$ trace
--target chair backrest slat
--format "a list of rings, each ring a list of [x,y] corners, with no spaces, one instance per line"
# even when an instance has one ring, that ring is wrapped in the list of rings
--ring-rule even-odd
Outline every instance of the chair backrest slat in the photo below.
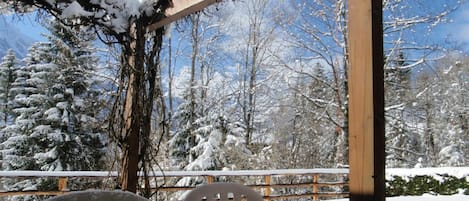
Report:
[[[81,191],[73,192],[63,195],[53,197],[46,200],[47,201],[149,201],[149,200],[143,197],[137,195],[133,193],[121,191],[116,191],[94,190],[88,190],[86,191]]]
[[[262,197],[256,192],[250,188],[246,186],[240,184],[232,183],[212,183],[214,184],[209,184],[198,187],[191,191],[184,199],[184,201],[200,201],[204,200],[211,201],[263,201]]]

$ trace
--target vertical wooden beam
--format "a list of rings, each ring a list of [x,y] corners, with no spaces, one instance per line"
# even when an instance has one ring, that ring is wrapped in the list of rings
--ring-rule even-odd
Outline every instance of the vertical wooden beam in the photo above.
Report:
[[[313,174],[313,182],[312,187],[313,197],[313,201],[318,201],[319,199],[318,193],[319,193],[318,183],[319,181],[319,175],[317,174]]]
[[[372,3],[372,16],[373,50],[373,98],[374,120],[373,124],[374,126],[374,169],[375,191],[375,201],[385,201],[385,164],[386,160],[385,147],[385,110],[384,75],[384,45],[383,36],[384,38],[383,29],[383,1],[373,0]]]
[[[266,187],[265,190],[264,194],[265,198],[264,200],[266,201],[270,201],[271,199],[270,200],[271,190],[271,177],[270,175],[266,175],[265,178]]]
[[[68,191],[67,183],[68,179],[67,177],[59,177],[58,182],[58,191]]]
[[[214,177],[209,175],[208,177],[207,175],[207,183],[209,184],[213,183],[214,179]]]
[[[382,0],[349,0],[349,52],[350,56],[349,83],[349,128],[350,193],[352,201],[385,201],[384,193],[385,189],[384,176],[385,161],[384,146],[384,96],[383,65],[384,61],[383,54],[382,8]]]

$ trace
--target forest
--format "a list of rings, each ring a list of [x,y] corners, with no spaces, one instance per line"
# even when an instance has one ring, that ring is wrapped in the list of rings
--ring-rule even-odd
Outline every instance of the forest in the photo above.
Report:
[[[224,1],[152,33],[141,33],[139,26],[144,27],[152,21],[143,16],[136,19],[135,37],[124,35],[121,29],[133,29],[125,23],[115,25],[119,19],[104,21],[100,18],[86,21],[91,14],[80,17],[75,5],[68,3],[69,12],[37,12],[37,21],[47,28],[46,41],[33,43],[24,58],[18,58],[11,49],[0,61],[0,148],[2,155],[2,170],[43,170],[48,171],[79,170],[123,170],[123,155],[132,154],[128,143],[132,132],[139,132],[138,170],[146,171],[169,170],[232,170],[347,167],[348,161],[348,71],[347,10],[345,0],[306,0],[284,1],[252,0],[248,1]],[[450,20],[449,16],[464,3],[456,0],[445,1],[445,6],[438,7],[426,4],[424,0],[385,0],[383,21],[385,64],[386,167],[431,167],[469,166],[469,112],[467,96],[469,92],[469,54],[454,42],[430,38],[432,31]],[[0,14],[20,13],[32,8],[0,1]],[[16,182],[2,184],[11,189],[37,189],[41,181]],[[110,1],[118,11],[126,11],[125,6],[119,7],[121,1]],[[134,103],[140,110],[128,110],[129,103]],[[134,88],[137,75],[142,79],[137,83],[140,88]],[[133,118],[131,122],[126,119],[130,114]],[[137,131],[130,125],[139,125]],[[130,53],[136,57],[126,57]]]

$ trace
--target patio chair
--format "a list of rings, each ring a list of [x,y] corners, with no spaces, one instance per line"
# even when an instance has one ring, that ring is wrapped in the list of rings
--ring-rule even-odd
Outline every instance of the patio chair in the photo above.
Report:
[[[81,191],[73,192],[62,195],[56,196],[48,199],[45,201],[149,201],[149,200],[143,197],[137,195],[133,193],[122,191],[116,191],[94,190],[88,190],[86,191]]]
[[[263,201],[262,196],[250,188],[246,186],[240,184],[232,183],[215,183],[211,184],[203,185],[196,188],[189,193],[187,195],[184,199],[184,201],[244,201]]]

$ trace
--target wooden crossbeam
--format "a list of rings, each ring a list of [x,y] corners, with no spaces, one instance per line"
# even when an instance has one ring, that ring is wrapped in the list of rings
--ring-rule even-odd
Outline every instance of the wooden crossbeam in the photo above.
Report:
[[[170,24],[170,23],[178,20],[190,14],[200,11],[205,8],[212,4],[217,2],[221,0],[172,0],[173,4],[172,7],[168,8],[165,12],[166,17],[156,23],[153,24],[148,27],[148,31],[151,32],[163,26]]]

